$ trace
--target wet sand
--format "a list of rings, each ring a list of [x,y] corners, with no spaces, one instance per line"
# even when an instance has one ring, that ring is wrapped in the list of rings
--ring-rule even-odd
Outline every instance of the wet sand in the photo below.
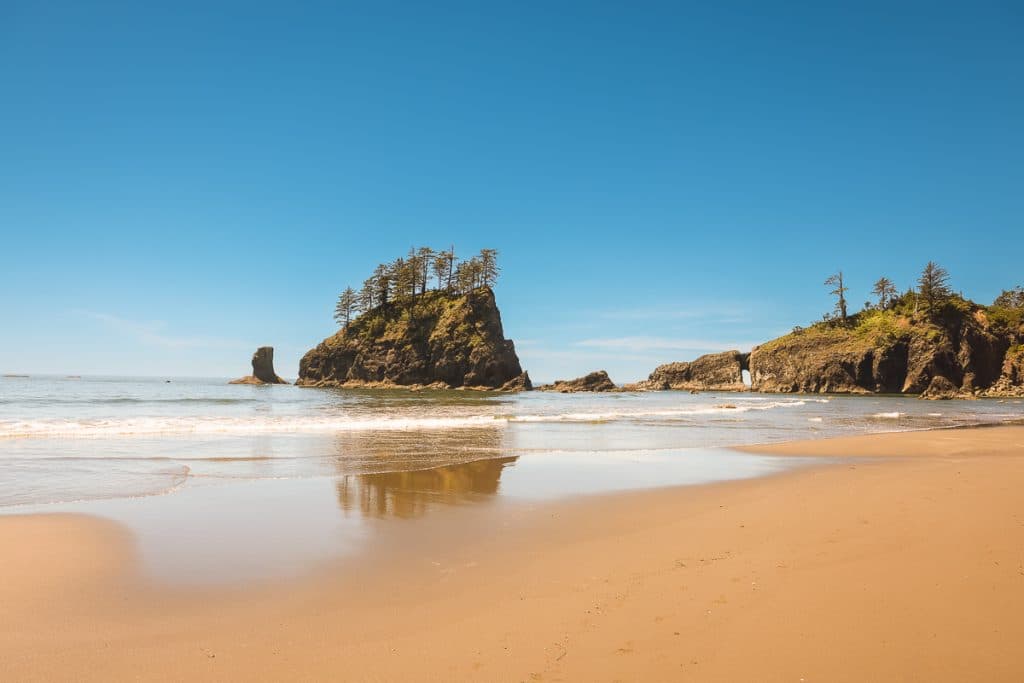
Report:
[[[1024,499],[1024,426],[863,436],[759,448],[776,455],[868,456],[751,480],[593,496],[557,502],[451,506],[420,518],[384,522],[360,556],[289,582],[201,588],[155,584],[139,573],[132,537],[108,521],[73,515],[0,517],[0,680],[330,679],[335,680],[696,680],[705,681],[1022,680],[1024,674]]]

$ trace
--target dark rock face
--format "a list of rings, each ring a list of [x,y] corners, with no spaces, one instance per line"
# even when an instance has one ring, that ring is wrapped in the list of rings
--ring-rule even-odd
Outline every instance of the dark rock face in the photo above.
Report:
[[[590,373],[582,377],[570,380],[557,380],[552,384],[536,387],[540,391],[550,391],[562,393],[591,392],[604,392],[617,390],[616,386],[609,377],[606,371],[602,370]]]
[[[512,341],[504,338],[500,315],[492,291],[484,286],[460,297],[437,291],[424,293],[410,300],[387,303],[363,314],[350,325],[305,354],[300,363],[298,385],[358,387],[422,386],[457,388],[497,389],[508,385],[511,390],[520,390],[529,386],[529,378],[523,373]]]
[[[244,377],[229,382],[232,384],[287,384],[288,382],[276,375],[273,365],[273,356],[274,352],[273,347],[267,346],[257,348],[252,358],[251,362],[253,370],[253,375]]]
[[[984,391],[982,395],[989,397],[1024,397],[1024,347],[1020,345],[1012,348],[1006,353],[999,377],[993,385]]]
[[[762,392],[841,393],[905,393],[938,396],[1012,395],[1021,384],[1021,377],[1008,350],[1024,336],[1024,330],[992,324],[982,308],[963,301],[962,307],[937,320],[890,315],[882,321],[890,326],[874,328],[853,320],[849,326],[817,326],[790,334],[755,348],[750,355],[752,390]]]
[[[253,376],[265,383],[287,383],[276,374],[273,364],[273,359],[274,351],[273,347],[265,346],[257,349],[252,358]]]
[[[720,353],[704,355],[691,362],[675,362],[659,366],[651,374],[647,380],[635,386],[640,389],[706,391],[746,391],[748,387],[743,383],[742,372],[747,363],[747,355],[736,351],[727,351]]]
[[[947,378],[940,375],[937,375],[932,378],[927,388],[919,397],[923,399],[936,400],[947,400],[957,398],[960,392],[957,386]]]

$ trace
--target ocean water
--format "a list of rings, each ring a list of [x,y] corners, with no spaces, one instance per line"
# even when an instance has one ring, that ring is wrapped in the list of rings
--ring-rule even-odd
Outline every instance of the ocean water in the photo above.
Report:
[[[730,454],[721,447],[871,432],[936,428],[999,422],[1024,416],[1022,401],[927,402],[905,397],[803,396],[666,392],[562,395],[536,392],[512,395],[465,392],[346,391],[278,386],[228,385],[224,379],[5,377],[0,378],[0,509],[11,511],[80,502],[170,496],[198,488],[248,482],[323,480],[333,483],[341,511],[365,514],[412,514],[428,500],[465,496],[561,494],[755,476],[782,466],[777,459]]]

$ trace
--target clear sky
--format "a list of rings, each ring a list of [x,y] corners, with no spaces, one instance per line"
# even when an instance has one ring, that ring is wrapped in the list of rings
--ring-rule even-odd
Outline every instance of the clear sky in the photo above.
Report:
[[[358,287],[373,266],[419,245],[498,248],[504,273],[496,290],[506,329],[534,379],[547,380],[604,368],[619,382],[640,378],[659,363],[756,343],[817,318],[831,306],[823,280],[837,268],[845,269],[854,302],[864,301],[874,279],[886,274],[904,289],[929,258],[945,265],[964,294],[988,303],[1004,287],[1024,283],[1024,5],[1018,2],[907,3],[375,2],[348,3],[84,2],[0,2],[0,372],[230,376],[245,374],[255,345],[275,345],[279,373],[294,378],[301,353],[334,331],[332,303],[346,283]]]

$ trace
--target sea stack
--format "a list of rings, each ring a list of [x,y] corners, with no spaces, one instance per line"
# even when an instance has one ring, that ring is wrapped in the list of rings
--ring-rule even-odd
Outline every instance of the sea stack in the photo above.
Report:
[[[364,313],[304,355],[300,363],[297,385],[321,387],[424,388],[448,389],[456,388],[516,391],[530,388],[529,378],[523,372],[512,341],[505,338],[493,291],[487,286],[481,286],[464,293],[433,290],[381,304]]]
[[[276,375],[273,364],[273,359],[274,349],[270,346],[264,346],[258,348],[253,355],[251,361],[253,371],[252,375],[233,380],[229,383],[234,384],[287,384],[287,381]]]

